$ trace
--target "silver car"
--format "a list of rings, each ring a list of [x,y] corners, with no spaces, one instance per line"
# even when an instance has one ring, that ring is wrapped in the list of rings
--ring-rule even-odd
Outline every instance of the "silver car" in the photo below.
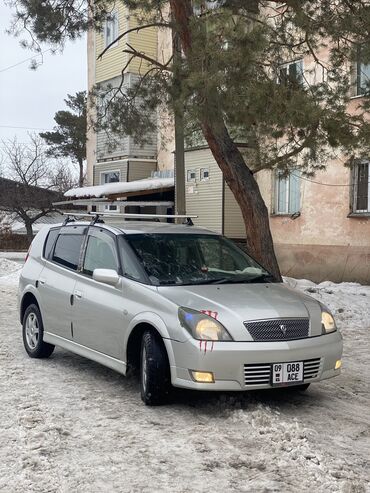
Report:
[[[341,372],[342,338],[328,309],[317,301],[278,282],[261,266],[231,241],[213,232],[187,225],[178,225],[156,222],[125,222],[122,227],[114,227],[94,220],[90,223],[68,219],[61,225],[42,229],[34,239],[20,277],[19,292],[19,307],[25,348],[30,357],[43,358],[51,355],[56,345],[93,360],[124,374],[131,368],[139,368],[142,400],[149,405],[159,404],[167,400],[171,386],[199,390],[240,391],[278,387],[305,390],[311,383],[336,376]]]

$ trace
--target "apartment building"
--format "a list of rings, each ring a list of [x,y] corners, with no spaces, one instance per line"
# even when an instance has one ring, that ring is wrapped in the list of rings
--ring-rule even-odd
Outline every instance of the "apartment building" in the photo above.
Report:
[[[318,281],[325,279],[336,281],[356,281],[370,284],[370,160],[364,160],[352,168],[345,167],[343,158],[339,155],[327,163],[325,171],[317,172],[313,178],[305,178],[298,169],[293,169],[288,176],[279,174],[274,171],[261,171],[256,176],[264,199],[270,213],[270,224],[278,258],[283,274],[296,277],[304,277]],[[88,174],[90,183],[95,185],[117,181],[130,181],[148,177],[152,172],[160,170],[173,170],[174,160],[173,123],[164,115],[157,115],[158,131],[153,137],[151,144],[140,147],[129,137],[123,137],[120,146],[111,151],[103,134],[91,135],[88,147]],[[239,208],[220,171],[208,147],[203,145],[185,150],[185,188],[187,213],[199,215],[195,223],[209,228],[238,240],[245,238],[245,227]],[[164,62],[171,53],[171,36],[169,30],[153,28],[131,33],[111,47],[101,61],[96,56],[118,35],[136,24],[135,17],[120,4],[107,21],[102,33],[89,34],[89,79],[91,85],[97,82],[115,84],[120,80],[122,67],[129,61],[122,50],[126,42],[138,49]],[[281,77],[294,75],[303,79],[308,83],[315,83],[325,76],[321,66],[309,55],[301,59],[287,60],[281,67]],[[353,86],[349,110],[356,113],[370,75],[370,67],[359,60],[355,66],[347,66],[353,77]],[[135,58],[127,67],[124,74],[124,83],[129,87],[145,68]],[[242,151],[245,145],[241,142],[239,146]]]

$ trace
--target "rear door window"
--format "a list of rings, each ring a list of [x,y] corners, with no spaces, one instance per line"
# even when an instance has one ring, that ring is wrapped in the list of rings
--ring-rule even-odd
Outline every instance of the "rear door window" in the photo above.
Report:
[[[74,270],[78,268],[81,249],[85,236],[82,234],[72,234],[64,233],[59,236],[56,242],[53,257],[53,261],[59,264]]]

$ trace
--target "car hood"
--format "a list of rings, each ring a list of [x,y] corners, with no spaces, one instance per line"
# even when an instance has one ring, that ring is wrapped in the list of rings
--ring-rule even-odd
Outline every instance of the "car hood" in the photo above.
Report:
[[[165,297],[179,306],[191,308],[196,310],[214,312],[213,315],[227,328],[234,340],[245,341],[252,340],[242,322],[269,319],[292,318],[310,318],[310,336],[321,335],[321,309],[319,303],[314,299],[282,284],[276,283],[268,283],[264,284],[256,283],[251,284],[200,285],[184,286],[158,287],[158,292]]]

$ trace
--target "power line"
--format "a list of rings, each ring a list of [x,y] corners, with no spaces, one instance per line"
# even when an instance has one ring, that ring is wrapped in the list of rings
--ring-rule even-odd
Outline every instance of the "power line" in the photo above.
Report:
[[[0,73],[3,72],[7,71],[20,65],[30,60],[32,60],[36,58],[37,57],[41,56],[47,52],[51,51],[51,48],[48,48],[42,52],[33,56],[23,60],[17,63],[7,67],[0,69]]]
[[[0,128],[20,129],[33,130],[46,130],[51,131],[52,129],[36,127],[17,126],[4,125],[0,125]]]
[[[316,184],[324,186],[337,187],[353,187],[353,184],[336,184],[324,183],[309,179],[300,175],[300,176],[293,174],[295,173],[290,173],[294,176],[299,179],[300,179]]]

